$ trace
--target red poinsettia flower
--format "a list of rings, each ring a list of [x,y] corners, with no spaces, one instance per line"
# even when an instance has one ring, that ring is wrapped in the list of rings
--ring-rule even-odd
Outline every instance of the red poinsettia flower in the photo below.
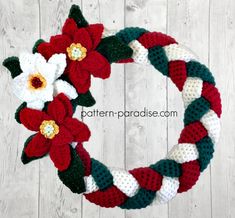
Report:
[[[83,93],[87,92],[90,86],[91,80],[91,73],[94,77],[98,77],[104,79],[110,77],[111,68],[110,64],[106,58],[97,51],[95,50],[100,42],[102,34],[104,28],[102,24],[96,24],[90,25],[84,28],[78,28],[74,20],[70,18],[68,18],[63,26],[61,35],[52,36],[49,43],[45,42],[41,43],[37,48],[38,52],[42,54],[48,60],[53,54],[58,53],[65,53],[67,56],[67,67],[65,71],[68,75],[69,78],[79,93]]]
[[[38,132],[27,145],[24,149],[25,154],[29,157],[41,157],[48,153],[54,164],[60,171],[67,169],[69,165],[71,160],[70,151],[70,143],[75,141],[76,142],[80,142],[87,141],[90,136],[90,132],[88,128],[85,124],[74,118],[72,118],[73,111],[72,106],[69,100],[65,95],[61,93],[55,97],[53,101],[49,103],[48,107],[46,112],[28,108],[25,108],[20,111],[20,120],[23,125],[30,130]]]

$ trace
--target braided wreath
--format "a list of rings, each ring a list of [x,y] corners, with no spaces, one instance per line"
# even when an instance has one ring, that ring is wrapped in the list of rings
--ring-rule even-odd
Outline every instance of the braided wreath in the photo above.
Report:
[[[33,54],[23,52],[19,57],[10,57],[4,60],[3,64],[11,73],[13,80],[13,92],[23,102],[15,113],[16,120],[30,130],[37,132],[26,140],[22,154],[22,162],[26,164],[33,160],[41,158],[49,154],[51,159],[58,170],[58,175],[61,181],[74,193],[83,193],[88,200],[103,207],[113,207],[118,206],[124,209],[136,209],[143,208],[151,204],[154,200],[159,203],[164,203],[173,198],[176,194],[189,190],[197,181],[201,172],[207,167],[213,155],[214,149],[214,144],[218,141],[220,129],[221,102],[220,95],[215,85],[214,79],[207,67],[199,63],[191,52],[186,49],[169,36],[158,32],[150,32],[140,27],[129,27],[113,34],[105,30],[102,24],[93,24],[89,25],[83,16],[78,6],[73,5],[62,29],[62,33],[51,37],[49,42],[39,39],[33,47]],[[164,75],[169,77],[182,93],[185,108],[184,119],[184,128],[181,133],[178,142],[172,149],[165,158],[147,167],[142,167],[127,171],[110,169],[100,162],[89,156],[82,143],[89,140],[90,132],[86,124],[72,117],[77,105],[88,107],[94,105],[95,101],[89,90],[91,84],[90,75],[104,79],[109,77],[111,70],[110,65],[115,62],[120,63],[134,62],[141,64],[151,64]]]

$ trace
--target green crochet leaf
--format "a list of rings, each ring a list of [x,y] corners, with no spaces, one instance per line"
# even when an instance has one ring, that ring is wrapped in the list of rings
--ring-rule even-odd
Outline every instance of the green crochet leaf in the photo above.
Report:
[[[84,17],[81,11],[79,6],[77,5],[72,5],[71,9],[70,10],[69,15],[68,17],[73,19],[76,23],[78,27],[84,27],[88,26],[88,23]]]
[[[152,48],[151,48],[147,51],[149,51],[148,57],[152,65],[159,71],[163,74],[163,75],[168,76],[168,59],[163,48],[160,46],[156,46]]]
[[[72,107],[73,105],[73,109],[75,112],[77,105],[88,107],[89,107],[93,106],[96,102],[92,95],[90,91],[89,91],[84,94],[78,94],[78,97],[76,99],[72,99],[71,101]]]
[[[151,204],[153,201],[156,195],[156,192],[155,192],[141,188],[142,189],[139,189],[138,193],[132,197],[128,198],[124,203],[125,204],[120,205],[120,208],[125,209],[137,209],[144,208]]]
[[[92,169],[91,173],[96,183],[100,190],[102,190],[106,189],[112,185],[113,183],[113,177],[112,175],[106,166],[97,160],[91,158],[91,169]]]
[[[210,104],[208,100],[207,101],[204,97],[200,97],[192,102],[186,109],[184,115],[184,125],[187,125],[193,122],[200,120],[204,114],[208,112],[210,108]]]
[[[152,165],[150,165],[150,168],[154,170],[164,176],[173,177],[178,177],[180,176],[182,172],[181,171],[181,166],[177,162],[173,160],[163,159]]]
[[[128,27],[124,29],[119,31],[116,35],[120,40],[126,44],[128,44],[132,41],[137,39],[143,34],[147,32],[149,32],[143,28],[135,27]]]
[[[6,58],[3,62],[3,66],[5,66],[11,73],[12,78],[14,78],[20,74],[21,72],[22,74],[22,69],[21,69],[18,57],[12,56],[13,57]]]
[[[27,103],[25,102],[23,102],[17,109],[15,113],[15,118],[18,123],[21,124],[21,122],[19,116],[20,111],[27,106]]]
[[[70,165],[66,170],[62,171],[58,171],[58,175],[60,179],[63,183],[65,185],[74,193],[78,193],[79,194],[84,192],[85,190],[85,184],[83,179],[84,175],[84,167],[82,162],[80,158],[77,154],[75,150],[76,149],[71,148],[71,161]]]
[[[46,42],[42,39],[38,39],[35,43],[32,50],[33,54],[38,52],[37,47],[38,49],[38,47],[41,43]]]
[[[119,39],[115,36],[108,36],[110,37],[103,38],[98,46],[97,51],[103,55],[110,63],[116,62],[120,60],[131,58],[133,53],[133,50],[124,43]]]
[[[25,142],[24,144],[24,148],[22,152],[21,159],[21,160],[23,164],[27,164],[32,161],[35,160],[40,159],[45,156],[47,155],[44,155],[40,157],[28,157],[24,151],[24,150],[28,144],[36,134],[35,134],[33,135],[32,135],[29,137],[28,138]]]

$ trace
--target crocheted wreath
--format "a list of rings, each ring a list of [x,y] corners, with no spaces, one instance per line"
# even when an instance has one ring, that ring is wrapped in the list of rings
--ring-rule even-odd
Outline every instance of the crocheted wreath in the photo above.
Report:
[[[62,182],[74,193],[83,193],[88,200],[103,207],[113,207],[118,206],[124,209],[137,209],[146,207],[154,201],[164,203],[173,198],[176,194],[189,190],[197,181],[201,172],[207,167],[213,155],[214,145],[218,140],[220,130],[221,100],[212,75],[208,68],[198,62],[192,53],[179,44],[171,37],[158,32],[150,32],[142,28],[136,27],[126,28],[112,35],[104,29],[103,24],[93,24],[89,25],[83,16],[78,6],[73,5],[62,29],[62,33],[51,37],[49,42],[39,39],[33,47],[33,54],[23,52],[19,57],[9,57],[2,63],[11,73],[13,80],[13,92],[23,102],[16,112],[15,116],[16,120],[30,130],[37,132],[26,140],[22,154],[22,162],[25,164],[49,154],[51,159],[58,170],[58,175]],[[115,62],[120,63],[134,62],[141,64],[150,64],[164,75],[170,78],[182,94],[185,109],[184,118],[184,128],[181,133],[178,142],[172,149],[165,158],[147,167],[142,167],[127,171],[110,169],[100,162],[89,156],[82,143],[89,140],[90,132],[86,124],[72,117],[77,105],[84,106],[92,106],[96,102],[89,91],[92,76],[105,79],[110,75],[110,65]]]

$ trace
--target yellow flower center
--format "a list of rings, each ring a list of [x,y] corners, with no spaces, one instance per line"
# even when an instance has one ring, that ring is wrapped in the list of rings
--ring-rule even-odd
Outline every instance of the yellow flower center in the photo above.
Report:
[[[41,123],[40,127],[40,131],[41,133],[45,138],[52,139],[59,133],[59,127],[55,122],[54,120],[45,120]]]
[[[28,88],[32,90],[39,90],[45,88],[47,84],[46,80],[39,72],[35,72],[37,73],[31,74],[29,75],[28,80]]]
[[[72,43],[69,48],[68,46],[67,49],[68,56],[71,60],[76,61],[76,60],[79,61],[83,60],[86,57],[87,53],[87,49],[84,47],[79,43],[75,44],[76,43]]]

